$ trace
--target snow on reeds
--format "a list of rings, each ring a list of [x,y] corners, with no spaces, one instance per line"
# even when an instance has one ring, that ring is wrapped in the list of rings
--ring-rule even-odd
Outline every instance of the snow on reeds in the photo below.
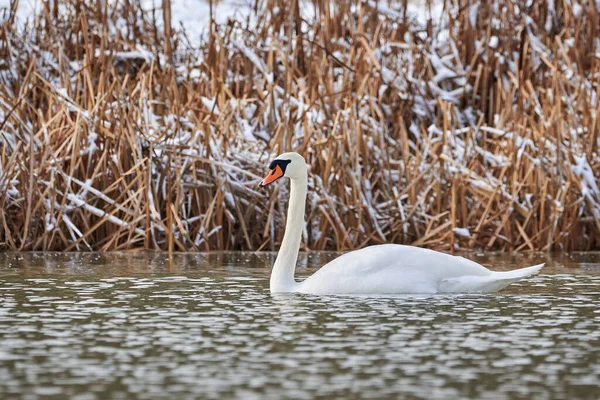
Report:
[[[0,13],[0,248],[26,250],[119,250],[140,248],[173,250],[274,249],[282,238],[287,188],[281,183],[266,190],[256,187],[273,155],[292,149],[303,154],[311,166],[304,246],[311,249],[344,249],[385,242],[406,243],[441,249],[476,248],[519,250],[585,250],[600,247],[599,137],[600,13],[598,2],[579,0],[561,2],[447,1],[419,15],[404,11],[407,2],[366,1],[258,2],[251,16],[212,26],[200,44],[189,39],[176,23],[165,23],[161,9],[146,10],[136,1],[86,2],[72,0],[43,2],[36,22],[19,27],[10,9]]]

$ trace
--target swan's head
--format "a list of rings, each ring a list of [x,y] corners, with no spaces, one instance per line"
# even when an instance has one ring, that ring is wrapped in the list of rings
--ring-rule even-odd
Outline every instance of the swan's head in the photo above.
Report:
[[[284,153],[275,158],[269,165],[270,173],[261,181],[260,185],[264,186],[269,184],[284,176],[292,179],[296,179],[306,177],[307,173],[307,166],[305,160],[300,154],[293,152]]]

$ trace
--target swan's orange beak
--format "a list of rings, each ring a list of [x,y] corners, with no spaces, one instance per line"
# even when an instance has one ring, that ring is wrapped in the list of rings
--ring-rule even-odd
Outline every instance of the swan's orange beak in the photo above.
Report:
[[[270,174],[261,181],[260,186],[265,186],[269,184],[282,177],[284,173],[280,166],[276,165],[271,171]]]

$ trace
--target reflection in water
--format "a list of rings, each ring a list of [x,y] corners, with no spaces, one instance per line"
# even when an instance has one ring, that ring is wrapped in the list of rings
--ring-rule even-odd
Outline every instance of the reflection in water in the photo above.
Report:
[[[600,256],[596,254],[561,256],[549,262],[542,275],[511,286],[500,294],[413,296],[345,296],[269,295],[268,280],[273,255],[246,253],[221,253],[165,256],[159,253],[129,254],[0,254],[0,398],[46,399],[189,398],[300,398],[460,398],[594,398],[600,379],[599,358],[600,328]],[[477,256],[471,257],[495,269],[509,269],[544,261],[544,256]],[[301,258],[299,274],[306,277],[335,254],[317,253]]]

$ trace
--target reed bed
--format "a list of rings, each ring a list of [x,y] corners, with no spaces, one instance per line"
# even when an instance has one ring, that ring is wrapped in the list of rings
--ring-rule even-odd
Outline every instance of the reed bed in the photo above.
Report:
[[[0,250],[191,250],[276,249],[283,235],[287,195],[286,184],[274,184],[267,190],[257,186],[271,158],[283,151],[299,151],[309,163],[309,194],[303,245],[305,249],[350,249],[378,243],[405,243],[449,251],[460,249],[529,250],[588,250],[600,248],[600,159],[599,155],[600,5],[596,1],[570,0],[547,2],[513,0],[427,2],[420,17],[405,11],[410,2],[360,1],[258,1],[248,16],[219,25],[213,22],[201,39],[189,37],[170,17],[170,7],[149,9],[132,0],[93,2],[68,0],[44,2],[41,14],[29,25],[20,26],[12,10],[2,10],[0,35]]]

